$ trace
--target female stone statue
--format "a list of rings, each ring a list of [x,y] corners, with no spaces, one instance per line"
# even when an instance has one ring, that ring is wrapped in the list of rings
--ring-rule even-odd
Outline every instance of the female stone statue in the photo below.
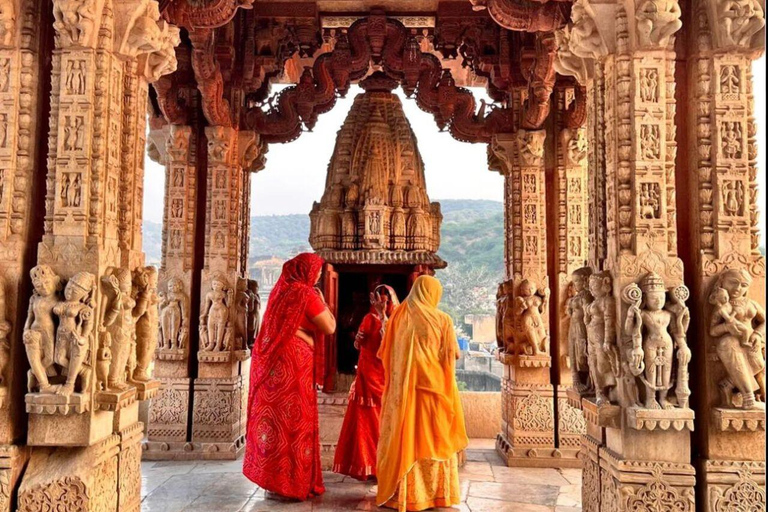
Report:
[[[183,283],[179,278],[170,278],[167,284],[167,288],[168,294],[160,294],[160,325],[161,345],[162,349],[171,350],[185,348],[187,333],[188,335],[189,318],[187,310],[187,296],[184,291],[184,287]]]
[[[49,383],[49,376],[55,376],[54,361],[55,327],[53,309],[59,301],[57,293],[61,288],[61,280],[48,265],[38,265],[31,270],[30,274],[34,290],[30,301],[27,319],[24,328],[23,337],[26,351],[30,366],[28,388],[29,392],[53,393],[57,390]]]
[[[710,318],[710,334],[717,342],[717,353],[727,372],[727,377],[720,382],[723,405],[727,407],[734,407],[733,394],[736,389],[741,393],[743,409],[762,409],[766,406],[758,401],[766,399],[765,362],[764,352],[765,344],[766,314],[762,306],[748,297],[748,292],[753,280],[746,270],[731,269],[721,273],[710,295],[710,301],[715,307]]]
[[[109,375],[109,388],[121,391],[127,389],[128,364],[131,357],[131,353],[135,351],[135,325],[133,311],[136,304],[132,296],[133,285],[131,272],[127,269],[121,268],[110,268],[107,273],[102,279],[104,290],[104,314],[103,325],[110,333],[112,344],[112,362]]]
[[[57,330],[55,346],[55,363],[66,371],[67,379],[57,392],[61,395],[69,396],[74,392],[77,378],[82,377],[80,388],[80,392],[87,394],[90,390],[90,381],[92,373],[91,363],[89,359],[90,347],[90,337],[93,331],[93,322],[94,306],[92,302],[92,296],[95,284],[95,278],[91,273],[81,272],[72,277],[68,282],[64,291],[65,300],[54,306],[53,311],[59,318],[59,325]]]
[[[518,324],[516,336],[519,340],[518,349],[521,355],[549,355],[549,350],[548,342],[549,338],[544,319],[547,314],[547,306],[549,298],[549,290],[545,289],[542,295],[537,294],[536,284],[527,279],[521,282],[518,289],[519,293],[515,300],[515,314]]]
[[[574,295],[568,300],[566,313],[570,321],[568,334],[569,348],[569,353],[573,378],[573,387],[579,391],[585,391],[591,387],[589,381],[589,370],[587,346],[587,327],[585,321],[585,310],[594,299],[588,289],[589,279],[592,273],[590,268],[586,267],[573,272],[572,283]]]
[[[602,405],[610,402],[611,391],[616,387],[616,374],[619,370],[614,363],[618,361],[618,353],[615,343],[615,301],[612,295],[612,278],[608,272],[602,272],[589,277],[589,289],[594,299],[585,309],[584,318],[587,330],[589,371],[592,382],[595,388],[597,405]]]
[[[12,329],[11,323],[7,321],[7,317],[5,285],[4,279],[0,275],[0,389],[7,385],[6,371],[10,354],[10,345],[8,337]]]
[[[136,365],[131,376],[134,381],[141,382],[146,382],[150,380],[149,369],[158,344],[158,306],[159,298],[157,293],[158,277],[158,272],[155,267],[149,266],[137,269],[135,276],[136,300],[133,314],[136,319]]]
[[[201,344],[206,351],[224,351],[230,349],[227,337],[229,330],[229,309],[233,299],[233,291],[228,288],[228,284],[223,276],[215,275],[211,282],[211,291],[206,295],[202,314],[200,318]]]

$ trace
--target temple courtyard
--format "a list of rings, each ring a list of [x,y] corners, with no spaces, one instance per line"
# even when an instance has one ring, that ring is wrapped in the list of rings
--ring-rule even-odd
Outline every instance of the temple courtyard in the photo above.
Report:
[[[327,492],[322,498],[303,503],[284,503],[266,499],[263,492],[241,474],[241,460],[222,462],[145,462],[142,466],[142,512],[324,512],[354,510],[363,511],[377,510],[375,503],[376,487],[331,473],[325,473]],[[461,471],[462,505],[448,510],[467,512],[581,512],[581,471],[577,469],[552,469],[508,468],[494,450],[492,440],[473,440],[467,453],[467,462]]]

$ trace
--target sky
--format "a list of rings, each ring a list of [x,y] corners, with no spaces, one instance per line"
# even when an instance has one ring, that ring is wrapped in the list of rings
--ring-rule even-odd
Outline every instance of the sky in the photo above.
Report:
[[[340,99],[332,111],[321,116],[313,132],[304,134],[296,141],[289,144],[275,144],[270,147],[266,168],[252,178],[252,215],[308,214],[314,202],[322,197],[328,164],[334,148],[336,135],[351,107],[354,98],[361,89],[354,87],[345,99]],[[416,135],[425,164],[428,194],[432,200],[451,199],[476,199],[503,200],[503,178],[498,174],[487,169],[486,144],[469,144],[456,141],[446,132],[440,134],[431,114],[421,111],[413,100],[403,97],[404,109]],[[760,205],[765,205],[766,175],[766,135],[768,128],[766,116],[766,57],[755,63],[754,72],[759,139],[759,173]],[[147,221],[162,222],[164,168],[147,159],[145,182],[144,216]],[[761,208],[761,232],[765,233],[765,208]],[[474,93],[478,98],[485,94],[483,90],[475,89]]]

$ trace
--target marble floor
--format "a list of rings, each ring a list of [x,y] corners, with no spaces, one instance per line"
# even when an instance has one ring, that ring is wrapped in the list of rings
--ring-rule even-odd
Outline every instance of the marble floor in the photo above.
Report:
[[[142,512],[299,512],[370,511],[379,510],[374,503],[375,487],[329,473],[325,474],[327,493],[322,497],[306,503],[283,503],[265,499],[264,492],[241,475],[241,461],[224,462],[143,462]],[[506,468],[493,449],[493,442],[475,441],[469,447],[466,466],[461,470],[462,504],[446,511],[467,512],[581,512],[581,471],[574,469],[544,469]]]

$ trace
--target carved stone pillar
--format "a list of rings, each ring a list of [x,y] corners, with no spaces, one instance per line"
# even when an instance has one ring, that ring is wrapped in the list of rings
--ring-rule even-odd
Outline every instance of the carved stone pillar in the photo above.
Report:
[[[557,110],[554,139],[556,157],[550,179],[551,189],[549,203],[550,224],[554,225],[550,238],[553,242],[555,282],[553,291],[557,314],[553,319],[554,337],[553,348],[554,376],[557,394],[556,405],[557,409],[558,447],[563,458],[576,459],[581,448],[581,436],[586,432],[579,399],[569,402],[567,391],[587,379],[586,329],[583,320],[583,309],[588,301],[586,289],[588,282],[583,275],[588,255],[587,152],[586,131],[583,126],[586,105],[581,86],[557,86],[555,94]],[[575,117],[569,114],[582,109],[581,115]]]
[[[627,1],[616,5],[600,5],[597,21],[589,11],[583,25],[610,27],[609,54],[597,62],[602,89],[602,113],[605,138],[594,149],[605,155],[606,239],[605,270],[590,276],[590,291],[594,298],[586,313],[590,372],[597,397],[582,400],[590,434],[584,438],[584,463],[595,473],[594,448],[598,448],[599,486],[592,481],[584,489],[584,501],[590,509],[625,511],[658,507],[662,510],[694,510],[694,469],[691,463],[690,434],[695,416],[689,405],[688,366],[691,354],[686,342],[690,313],[685,303],[689,293],[683,284],[683,265],[678,256],[676,177],[676,91],[674,33],[681,28],[679,4],[673,0],[652,3]]]
[[[700,483],[697,497],[706,511],[765,509],[765,325],[766,264],[759,248],[757,189],[757,149],[752,62],[764,49],[764,14],[759,6],[753,11],[739,11],[724,1],[697,2],[689,31],[688,160],[690,167],[684,183],[690,202],[684,217],[692,244],[687,256],[693,269],[693,299],[696,310],[697,341],[692,350],[698,355],[694,383],[697,394],[697,414],[700,420],[695,435],[700,458],[697,462]]]
[[[197,355],[199,366],[198,377],[195,381],[192,434],[193,443],[202,445],[206,458],[236,458],[244,446],[244,442],[248,380],[247,315],[248,308],[247,249],[241,242],[247,210],[242,203],[249,197],[243,173],[259,155],[258,137],[251,132],[241,132],[234,128],[217,126],[206,128],[208,144],[208,173],[206,207],[206,228],[205,261],[202,276],[200,319],[200,349]]]
[[[167,126],[161,129],[151,130],[151,153],[166,167],[166,182],[164,208],[162,259],[159,281],[160,297],[160,319],[159,340],[155,363],[155,375],[162,383],[160,393],[150,404],[149,422],[144,457],[151,460],[173,458],[188,452],[188,411],[191,400],[190,346],[191,300],[195,267],[195,241],[198,235],[196,217],[200,201],[198,197],[198,139],[201,134],[189,126]]]
[[[36,158],[39,144],[45,143],[37,137],[39,125],[43,114],[37,97],[42,39],[40,28],[44,14],[37,3],[8,0],[0,2],[3,18],[0,22],[0,512],[10,512],[12,503],[12,494],[29,456],[27,448],[15,444],[24,438],[26,424],[23,407],[26,384],[24,346],[22,340],[27,295],[30,288],[27,283],[25,260],[39,239],[40,229],[30,224],[35,212],[43,209],[42,201],[33,200],[36,183],[43,172]]]
[[[497,448],[509,465],[526,466],[562,466],[555,443],[554,393],[550,378],[549,300],[550,296],[547,263],[546,193],[544,151],[546,132],[520,130],[516,133],[496,136],[489,147],[489,162],[491,169],[501,172],[505,178],[505,260],[508,280],[502,287],[506,297],[506,323],[513,328],[505,330],[504,350],[499,356],[505,367],[505,373],[502,384],[502,430],[497,440]]]
[[[62,501],[61,492],[76,501],[84,500],[84,510],[138,510],[140,506],[140,441],[142,433],[137,400],[151,398],[149,367],[142,351],[157,328],[157,317],[152,311],[152,286],[146,269],[129,253],[140,254],[140,237],[121,245],[121,227],[134,236],[137,232],[141,172],[138,155],[130,155],[127,146],[141,139],[143,109],[132,102],[141,90],[136,59],[156,49],[159,15],[156,3],[145,0],[115,3],[109,0],[90,0],[76,3],[54,0],[53,11],[56,42],[52,65],[48,167],[43,236],[38,249],[37,265],[29,272],[34,289],[23,334],[23,344],[30,366],[25,404],[29,416],[27,442],[34,449],[19,492],[20,510],[39,510],[39,500]]]

